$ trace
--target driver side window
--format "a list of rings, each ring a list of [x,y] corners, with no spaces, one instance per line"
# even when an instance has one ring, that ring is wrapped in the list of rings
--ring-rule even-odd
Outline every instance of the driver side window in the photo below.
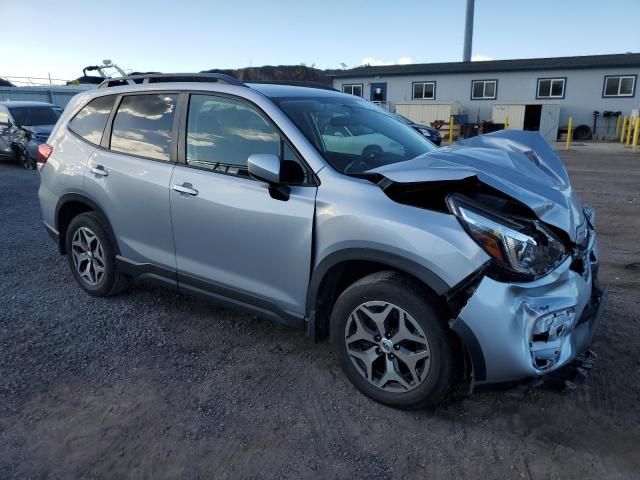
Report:
[[[307,172],[297,155],[289,146],[274,126],[267,121],[259,111],[247,103],[225,97],[208,95],[191,95],[187,125],[186,163],[191,166],[207,169],[219,173],[244,176],[248,176],[247,161],[251,154],[274,154],[280,156],[282,162],[281,173],[282,183],[297,184],[306,184],[308,180]]]
[[[187,128],[187,138],[186,161],[188,165],[209,169],[221,173],[247,175],[247,159],[252,154],[280,154],[280,135],[257,111],[245,103],[230,98],[202,95],[192,95],[190,101]]]

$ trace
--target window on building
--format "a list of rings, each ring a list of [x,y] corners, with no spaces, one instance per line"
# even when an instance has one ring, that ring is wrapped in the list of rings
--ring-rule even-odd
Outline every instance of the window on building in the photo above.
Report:
[[[604,97],[633,97],[635,88],[636,76],[634,75],[630,75],[628,76],[605,76]]]
[[[435,99],[435,82],[413,82],[413,99]]]
[[[125,96],[121,101],[114,119],[110,146],[111,150],[158,160],[169,161],[173,119],[175,110],[176,95],[160,93],[161,94],[150,94]]]
[[[496,99],[497,85],[497,80],[473,80],[472,83],[472,93],[471,100],[477,100]]]
[[[566,78],[552,78],[550,79],[538,79],[537,92],[537,98],[564,98]]]
[[[247,175],[247,158],[252,154],[273,154],[280,155],[281,139],[279,132],[263,118],[261,114],[246,103],[227,98],[203,95],[192,95],[190,101],[187,128],[187,143],[186,158],[187,164],[221,173]]]
[[[351,94],[360,97],[364,96],[363,95],[363,85],[361,84],[343,84],[342,89],[343,93]]]
[[[69,124],[69,129],[89,142],[98,145],[100,144],[105,126],[114,104],[116,96],[112,95],[99,97],[91,101],[76,114]]]

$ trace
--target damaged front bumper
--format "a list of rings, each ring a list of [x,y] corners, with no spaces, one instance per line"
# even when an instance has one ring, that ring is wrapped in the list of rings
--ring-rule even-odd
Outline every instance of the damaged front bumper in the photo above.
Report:
[[[598,253],[595,235],[590,235],[589,244],[580,258],[568,258],[549,274],[532,282],[522,283],[504,283],[486,276],[482,278],[471,296],[451,325],[464,343],[472,363],[474,384],[506,382],[531,377],[537,377],[558,369],[571,361],[589,347],[600,319],[606,299],[606,289],[601,288],[597,280],[598,266]]]

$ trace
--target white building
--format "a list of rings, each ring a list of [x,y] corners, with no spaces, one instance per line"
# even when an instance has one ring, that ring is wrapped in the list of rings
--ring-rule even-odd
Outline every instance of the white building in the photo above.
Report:
[[[328,72],[336,89],[378,102],[384,107],[405,115],[418,122],[433,121],[433,117],[443,112],[458,113],[462,110],[469,122],[490,121],[502,124],[508,116],[510,128],[539,130],[549,139],[554,139],[559,125],[564,127],[572,115],[574,127],[582,124],[594,127],[594,111],[598,111],[596,133],[599,138],[614,136],[617,113],[629,116],[640,104],[636,91],[638,74],[640,70],[640,53],[512,60],[381,66],[365,66],[347,70],[336,70]],[[447,121],[446,117],[436,119]]]

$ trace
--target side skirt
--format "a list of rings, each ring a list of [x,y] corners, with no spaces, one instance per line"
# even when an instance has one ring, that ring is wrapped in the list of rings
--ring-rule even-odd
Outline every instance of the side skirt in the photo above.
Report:
[[[189,275],[178,273],[176,271],[149,263],[139,263],[118,255],[116,261],[119,271],[125,274],[152,282],[181,293],[194,295],[237,310],[241,310],[300,330],[304,328],[304,318],[293,315],[285,311],[270,301]]]

